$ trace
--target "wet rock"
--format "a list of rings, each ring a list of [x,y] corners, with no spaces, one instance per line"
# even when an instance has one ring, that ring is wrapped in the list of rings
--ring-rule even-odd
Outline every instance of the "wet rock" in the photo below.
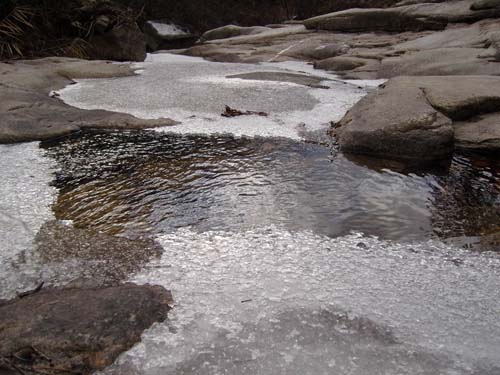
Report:
[[[363,66],[367,64],[367,60],[355,57],[342,56],[330,58],[316,62],[314,65],[315,68],[320,69],[332,71],[338,71],[342,72],[343,71],[352,70]]]
[[[454,124],[455,132],[455,143],[457,147],[464,149],[468,149],[476,151],[491,152],[498,152],[500,149],[500,114],[498,113],[483,116],[468,122],[458,122]]]
[[[342,151],[398,159],[438,159],[448,156],[453,149],[453,130],[451,120],[436,110],[429,104],[423,91],[415,85],[409,86],[406,78],[396,78],[388,83],[386,87],[379,90],[375,93],[369,95],[356,104],[338,124],[339,128],[336,132]]]
[[[247,35],[253,35],[261,33],[265,31],[270,30],[270,28],[266,27],[257,26],[253,27],[242,27],[234,25],[227,25],[206,32],[201,36],[200,41],[207,41],[223,39],[230,38],[238,36]]]
[[[500,8],[500,0],[481,0],[474,2],[471,6],[471,10],[482,10]]]
[[[94,59],[103,60],[130,61],[144,61],[146,57],[146,40],[144,35],[136,23],[124,23],[117,25],[103,34],[94,36],[89,42],[91,46],[89,53],[90,57]]]
[[[94,28],[95,32],[99,34],[104,34],[109,28],[111,24],[111,21],[109,17],[105,15],[101,15],[96,18]]]
[[[140,340],[142,332],[150,327],[153,323],[165,321],[172,302],[171,293],[160,286],[125,284],[107,288],[59,289],[46,289],[21,299],[14,299],[0,305],[0,357],[5,368],[25,374],[54,373],[67,373],[90,374],[111,365],[119,354],[129,349]]]
[[[473,125],[477,115],[500,111],[500,77],[476,76],[466,76],[460,77],[448,76],[446,77],[399,77],[391,80],[382,88],[366,97],[353,107],[339,123],[334,131],[338,137],[341,149],[348,152],[400,159],[430,160],[446,157],[453,149],[454,134],[453,121],[458,123],[458,134],[461,144],[468,143],[468,148],[481,147],[495,150],[497,146],[495,123],[497,116],[487,116],[466,130],[465,125],[458,122],[463,121]]]
[[[162,255],[163,248],[153,240],[140,238],[136,239],[130,239],[108,235],[96,231],[79,229],[64,224],[58,221],[51,221],[43,225],[35,237],[36,251],[39,255],[43,263],[58,264],[73,262],[74,266],[66,268],[66,275],[58,275],[58,279],[64,278],[86,278],[103,280],[107,284],[124,280],[153,258]]]

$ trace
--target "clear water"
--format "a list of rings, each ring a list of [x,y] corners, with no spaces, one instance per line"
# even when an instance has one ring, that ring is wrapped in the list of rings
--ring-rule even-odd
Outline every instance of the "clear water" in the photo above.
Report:
[[[369,167],[355,159],[349,159],[326,146],[283,139],[259,138],[237,138],[226,136],[189,136],[148,132],[112,133],[89,133],[52,144],[45,144],[47,154],[55,158],[60,166],[55,183],[61,191],[53,207],[58,219],[71,220],[78,226],[95,228],[107,233],[131,236],[148,233],[152,236],[188,226],[198,231],[217,230],[246,230],[263,225],[279,225],[289,230],[308,230],[331,237],[346,235],[354,230],[392,240],[404,241],[481,235],[494,231],[500,223],[500,170],[496,161],[458,156],[447,166],[425,171],[395,171],[379,165]]]

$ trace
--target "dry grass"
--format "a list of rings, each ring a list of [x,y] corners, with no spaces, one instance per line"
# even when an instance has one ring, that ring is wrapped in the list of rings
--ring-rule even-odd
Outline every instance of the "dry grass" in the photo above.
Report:
[[[34,15],[34,11],[31,7],[25,6],[15,6],[4,18],[0,20],[0,57],[6,57],[10,58],[17,57],[22,57],[23,55],[21,44],[23,37],[27,30],[35,28],[34,27],[31,21]]]

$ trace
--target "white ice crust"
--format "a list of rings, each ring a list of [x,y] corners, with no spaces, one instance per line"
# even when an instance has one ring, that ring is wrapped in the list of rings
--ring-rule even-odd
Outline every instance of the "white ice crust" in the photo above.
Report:
[[[231,134],[239,136],[283,137],[300,140],[304,131],[312,131],[326,128],[331,121],[337,121],[358,101],[367,93],[365,87],[377,85],[379,81],[368,81],[357,84],[339,82],[335,75],[313,71],[310,67],[303,63],[231,64],[207,62],[201,59],[170,54],[150,54],[146,62],[136,65],[142,72],[134,77],[102,80],[80,80],[78,84],[69,86],[60,92],[62,99],[68,104],[85,109],[102,109],[128,113],[140,118],[148,119],[165,117],[180,121],[180,125],[160,129],[164,131],[185,134]],[[231,74],[271,71],[312,74],[325,78],[324,84],[331,89],[310,88],[287,82],[275,82],[226,78]],[[238,109],[270,113],[268,117],[255,116],[244,116],[236,118],[227,118],[220,116],[226,105]]]

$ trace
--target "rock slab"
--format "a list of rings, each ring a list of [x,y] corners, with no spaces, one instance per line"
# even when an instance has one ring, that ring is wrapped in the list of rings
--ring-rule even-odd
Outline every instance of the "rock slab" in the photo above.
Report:
[[[406,77],[402,76],[392,79],[356,104],[336,126],[333,130],[343,151],[358,154],[409,160],[433,160],[448,157],[452,152],[456,142],[459,147],[479,150],[500,151],[499,144],[500,83],[500,77],[482,76],[448,76]]]
[[[111,365],[119,354],[127,350],[140,340],[142,332],[156,322],[160,322],[166,319],[172,300],[170,292],[159,286],[124,284],[124,285],[99,289],[47,289],[31,295],[0,304],[0,372],[2,367],[25,374],[42,373],[63,373],[90,374]]]

